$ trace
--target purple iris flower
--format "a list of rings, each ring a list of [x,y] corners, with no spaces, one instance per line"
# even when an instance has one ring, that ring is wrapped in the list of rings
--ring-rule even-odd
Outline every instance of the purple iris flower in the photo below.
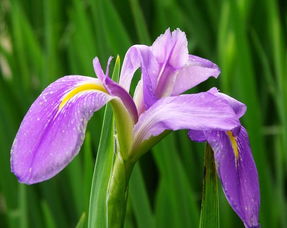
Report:
[[[258,177],[257,171],[250,147],[247,131],[243,126],[240,126],[230,131],[198,131],[190,130],[188,134],[192,140],[200,142],[207,141],[213,149],[217,172],[222,184],[223,190],[228,201],[234,210],[244,223],[246,227],[259,227],[258,220],[258,216],[260,204],[260,197]],[[239,118],[243,116],[246,110],[246,106],[242,103],[227,95],[219,92],[215,87],[208,91],[208,92],[223,99],[231,106],[238,117]]]
[[[97,78],[73,75],[61,78],[49,85],[40,95],[32,105],[24,118],[14,141],[11,152],[11,167],[12,171],[21,183],[32,184],[46,180],[56,175],[77,155],[83,142],[87,123],[93,114],[107,103],[111,102],[115,114],[118,142],[122,159],[135,161],[167,132],[183,129],[188,129],[190,139],[197,141],[207,141],[211,146],[213,150],[218,173],[227,199],[231,206],[243,221],[246,227],[258,227],[258,218],[260,197],[259,192],[258,175],[252,155],[246,130],[240,123],[239,119],[244,113],[246,109],[245,105],[226,95],[218,92],[215,88],[209,91],[195,94],[181,94],[212,76],[217,77],[221,72],[215,64],[208,60],[188,54],[186,34],[178,29],[172,32],[168,29],[165,33],[156,39],[152,46],[134,45],[127,51],[121,71],[119,83],[114,82],[109,76],[108,70],[110,59],[105,74],[97,57],[93,62]],[[133,97],[129,94],[131,82],[135,72],[139,67],[141,71],[141,78],[136,87]]]

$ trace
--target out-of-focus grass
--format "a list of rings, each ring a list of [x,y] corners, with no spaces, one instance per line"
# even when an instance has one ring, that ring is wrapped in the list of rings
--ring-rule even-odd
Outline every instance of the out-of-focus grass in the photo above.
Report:
[[[129,46],[136,43],[144,43],[149,44],[168,27],[174,28],[179,27],[187,33],[189,41],[189,48],[193,53],[213,60],[223,69],[220,79],[216,81],[212,79],[200,86],[200,90],[214,86],[219,86],[223,92],[230,94],[248,105],[248,109],[243,121],[248,130],[260,178],[262,203],[260,220],[263,227],[287,227],[286,209],[287,137],[287,98],[286,17],[287,7],[284,1],[262,0],[259,5],[255,0],[234,1],[230,0],[203,1],[175,0],[140,1],[136,0],[110,1],[94,0],[64,2],[53,0],[38,1],[34,0],[1,0],[0,5],[0,165],[0,227],[61,227],[86,226],[84,212],[87,217],[90,186],[102,122],[103,111],[97,113],[89,124],[88,135],[79,156],[63,172],[47,182],[31,186],[25,186],[18,184],[9,167],[10,148],[20,122],[28,108],[43,88],[56,79],[66,74],[94,75],[91,61],[94,56],[100,56],[103,66],[108,56],[118,54],[122,57]],[[178,132],[169,136],[154,148],[153,152],[143,157],[140,166],[137,166],[131,181],[126,227],[198,227],[203,169],[203,145],[189,142],[185,132]],[[220,212],[221,227],[243,227],[239,220],[230,208],[221,191]]]

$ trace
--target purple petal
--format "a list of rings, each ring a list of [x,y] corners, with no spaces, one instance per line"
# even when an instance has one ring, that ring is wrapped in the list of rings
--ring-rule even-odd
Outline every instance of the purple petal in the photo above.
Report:
[[[129,112],[133,118],[134,122],[137,122],[138,118],[138,115],[136,106],[132,98],[126,90],[116,83],[106,74],[105,75],[103,71],[98,58],[96,56],[93,61],[94,68],[97,75],[102,82],[109,93],[110,95],[119,97],[122,101],[126,108]],[[109,58],[107,69],[107,74],[108,72],[109,64],[111,60],[111,58]]]
[[[137,106],[139,107],[143,102],[144,106],[143,110],[147,109],[155,103],[160,98],[179,94],[195,86],[212,76],[217,77],[220,72],[219,68],[213,63],[208,60],[196,56],[188,55],[187,41],[185,33],[178,29],[172,32],[168,29],[165,33],[158,37],[151,47],[143,45],[136,45],[131,47],[128,51],[125,57],[121,73],[120,84],[122,86],[128,91],[134,74],[137,69],[141,67],[142,77],[142,85],[136,88],[143,91],[136,90],[137,94],[142,94],[142,100],[137,100]]]
[[[240,124],[232,109],[225,102],[213,95],[207,92],[203,93],[188,95],[183,95],[172,97],[163,98],[158,101],[146,111],[140,115],[140,117],[134,128],[134,132],[136,144],[148,139],[153,136],[156,136],[167,130],[191,129],[204,131],[209,130],[231,130]]]
[[[31,184],[43,181],[52,177],[62,170],[78,153],[83,142],[87,122],[93,113],[99,109],[109,101],[112,97],[101,91],[93,88],[76,92],[67,101],[63,103],[69,94],[73,93],[74,89],[85,86],[95,85],[103,88],[98,79],[81,76],[66,76],[49,85],[41,94],[32,105],[23,120],[14,141],[11,152],[11,165],[12,171],[18,177],[19,181],[27,184]]]
[[[141,88],[142,91],[138,91],[135,93],[141,93],[143,94],[142,98],[144,102],[143,103],[145,107],[143,108],[145,109],[152,105],[157,99],[155,93],[157,83],[157,79],[160,71],[160,66],[156,59],[153,55],[150,47],[143,45],[133,45],[127,52],[123,64],[121,72],[119,84],[123,87],[128,91],[130,87],[131,81],[136,70],[140,67],[142,74],[142,79],[141,79],[143,83]],[[143,101],[138,101],[141,103]]]
[[[215,88],[210,89],[208,92],[212,94],[226,102],[233,110],[239,119],[240,118],[244,115],[244,114],[246,111],[246,105],[227,95],[223,93],[220,93],[217,88],[213,87]],[[190,130],[188,134],[191,140],[199,142],[203,142],[206,141],[206,134],[209,134],[206,132],[198,131],[194,130]],[[236,136],[240,129],[240,126],[238,129],[234,129],[233,132]]]
[[[189,130],[188,133],[189,138],[193,141],[200,142],[205,142],[206,140],[206,136],[204,131],[193,130]]]
[[[138,68],[141,68],[143,84],[141,88],[142,90],[145,109],[147,109],[159,99],[167,94],[170,95],[173,89],[173,81],[177,78],[172,75],[176,70],[184,66],[188,60],[188,53],[186,35],[178,29],[172,32],[172,34],[168,28],[164,34],[157,38],[151,47],[143,45],[135,45],[130,48],[125,56],[120,79],[120,83],[128,92],[133,75]]]
[[[187,41],[185,33],[178,29],[174,30],[171,34],[170,29],[167,29],[164,34],[160,35],[155,41],[151,47],[152,49],[153,54],[156,58],[159,63],[164,65],[168,64],[169,65],[175,69],[178,69],[184,66],[188,60],[188,52]]]
[[[260,197],[258,177],[257,170],[252,156],[247,133],[244,127],[242,127],[239,133],[235,138],[231,132],[227,133],[220,131],[214,132],[208,136],[208,141],[212,148],[215,154],[215,159],[219,176],[221,180],[223,189],[227,199],[232,208],[238,215],[244,223],[246,227],[259,227],[258,221],[258,217],[260,202]]]
[[[157,87],[155,93],[158,98],[164,97],[166,96],[170,96],[173,90],[175,83],[177,83],[177,72],[181,69],[185,67],[188,61],[188,52],[187,41],[185,33],[178,29],[172,32],[172,34],[168,28],[164,34],[157,38],[157,40],[153,43],[152,48],[153,55],[156,56],[157,60],[160,64],[161,68],[160,73],[157,80]]]
[[[144,74],[143,76],[149,77],[151,81],[151,85],[152,89],[155,89],[156,84],[157,76],[159,72],[159,65],[152,53],[150,47],[143,45],[135,45],[131,47],[130,47],[125,56],[122,67],[121,72],[119,84],[128,91],[129,91],[131,82],[134,74],[137,69],[141,67],[142,73]]]
[[[180,94],[186,91],[187,90],[192,88],[206,80],[210,77],[212,76],[216,78],[217,78],[220,73],[220,70],[217,65],[206,59],[192,55],[189,55],[189,59],[186,65],[181,69],[177,72],[177,76],[176,81],[173,88],[172,95],[175,95]]]
[[[137,108],[139,115],[143,112],[144,112],[145,109],[143,97],[143,80],[141,80],[143,79],[139,80],[135,89],[134,95],[133,99],[137,107]]]
[[[246,110],[246,105],[243,103],[223,93],[220,93],[217,88],[213,88],[208,91],[209,92],[220,98],[224,99],[233,109],[236,114],[237,114],[238,118],[240,118],[245,114]]]

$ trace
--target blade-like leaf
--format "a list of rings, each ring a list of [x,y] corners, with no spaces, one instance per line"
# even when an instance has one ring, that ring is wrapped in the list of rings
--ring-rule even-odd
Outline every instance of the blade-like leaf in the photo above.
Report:
[[[107,106],[105,110],[102,128],[100,140],[97,155],[92,182],[90,197],[89,212],[88,223],[88,227],[91,228],[97,227],[98,228],[106,228],[106,220],[107,210],[106,206],[107,192],[108,185],[113,165],[113,159],[115,151],[114,127],[112,110],[110,106]],[[112,77],[113,79],[117,80],[119,75],[120,62],[118,58],[115,65],[114,70]]]
[[[88,227],[91,228],[97,227],[98,228],[106,228],[106,194],[109,180],[113,162],[114,148],[113,126],[112,113],[111,107],[107,106],[105,111],[103,124],[101,137],[97,154],[97,159],[95,164],[90,196],[89,214],[88,223]]]
[[[85,227],[86,217],[86,213],[85,212],[83,213],[82,214],[76,226],[76,228],[84,228]]]
[[[218,186],[218,182],[217,178],[213,152],[210,146],[208,145],[207,144],[205,152],[204,165],[204,177],[202,197],[202,199],[200,221],[199,227],[202,228],[208,228],[212,227],[217,228],[219,227],[219,207]]]
[[[144,228],[148,227],[151,228],[155,228],[155,223],[153,215],[151,209],[150,204],[142,174],[141,175],[141,170],[139,165],[135,165],[130,181],[129,190],[129,196],[131,200],[132,207],[134,212],[137,223],[137,227],[140,228]]]
[[[192,190],[186,174],[184,171],[183,165],[177,152],[176,142],[174,135],[170,135],[153,148],[153,155],[155,156],[156,162],[160,170],[161,182],[165,187],[160,186],[158,194],[160,201],[157,201],[156,208],[156,217],[159,212],[159,215],[163,215],[167,218],[157,220],[157,227],[190,227],[194,226],[197,222],[199,217],[195,197],[194,191]]]

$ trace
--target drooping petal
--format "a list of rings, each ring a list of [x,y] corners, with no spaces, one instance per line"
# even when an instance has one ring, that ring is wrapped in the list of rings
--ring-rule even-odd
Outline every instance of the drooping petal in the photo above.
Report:
[[[237,114],[238,118],[240,118],[245,114],[246,110],[247,109],[245,104],[237,100],[232,97],[231,97],[226,94],[219,92],[217,88],[212,88],[207,92],[209,92],[220,98],[224,99],[233,109],[236,114]]]
[[[206,80],[210,77],[212,76],[216,78],[217,78],[220,73],[220,70],[217,65],[206,59],[197,56],[191,55],[189,55],[189,59],[186,65],[181,69],[177,72],[177,77],[173,87],[172,95],[177,95],[182,93],[189,89],[190,89],[201,83]]]
[[[24,118],[14,141],[11,152],[11,168],[13,173],[18,177],[19,181],[27,184],[31,184],[43,181],[48,179],[60,172],[78,153],[83,142],[87,122],[93,113],[99,109],[114,97],[107,94],[103,86],[98,79],[81,76],[66,76],[49,85],[41,94],[32,105]]]
[[[206,136],[204,131],[194,130],[189,130],[188,133],[189,138],[193,141],[200,142],[205,142],[206,140]]]
[[[203,131],[212,130],[230,130],[239,125],[238,119],[231,108],[225,102],[208,92],[196,94],[175,96],[176,97],[169,97],[163,98],[158,101],[146,111],[142,113],[137,123],[134,128],[135,144],[137,144],[152,137],[161,134],[163,131],[168,130],[191,129]]]
[[[219,177],[220,177],[225,194],[228,201],[234,210],[242,220],[246,227],[259,227],[258,222],[258,218],[260,199],[258,176],[255,164],[252,155],[246,130],[241,125],[232,131],[206,131],[190,130],[188,134],[191,139],[195,141],[208,141],[215,153],[215,158]],[[237,117],[239,118],[246,112],[246,105],[227,95],[219,92],[216,88],[213,88],[207,92],[219,98],[232,108]]]
[[[129,112],[136,123],[138,119],[138,115],[136,106],[132,98],[126,90],[116,83],[106,74],[105,75],[103,71],[98,58],[96,56],[93,61],[94,69],[96,73],[96,74],[102,82],[105,88],[106,88],[110,95],[119,97],[122,101],[126,108]],[[106,72],[108,73],[109,64],[111,60],[111,58],[109,58],[108,64]]]
[[[233,136],[232,132],[228,132],[216,131],[208,136],[208,142],[211,146],[214,152],[217,169],[226,198],[233,209],[238,215],[244,223],[246,227],[250,228],[259,227],[258,218],[260,203],[260,197],[258,177],[257,170],[252,156],[247,133],[244,127],[240,127],[242,128],[237,136]]]
[[[244,114],[246,111],[246,105],[243,103],[223,93],[220,93],[218,89],[214,87],[207,91],[207,92],[212,94],[221,99],[233,109],[238,118],[241,118]],[[203,142],[207,140],[207,135],[211,133],[209,132],[199,131],[191,129],[190,131],[189,129],[188,135],[189,137],[192,141]],[[233,132],[236,136],[240,129],[240,127],[239,126],[238,128],[233,130]]]

